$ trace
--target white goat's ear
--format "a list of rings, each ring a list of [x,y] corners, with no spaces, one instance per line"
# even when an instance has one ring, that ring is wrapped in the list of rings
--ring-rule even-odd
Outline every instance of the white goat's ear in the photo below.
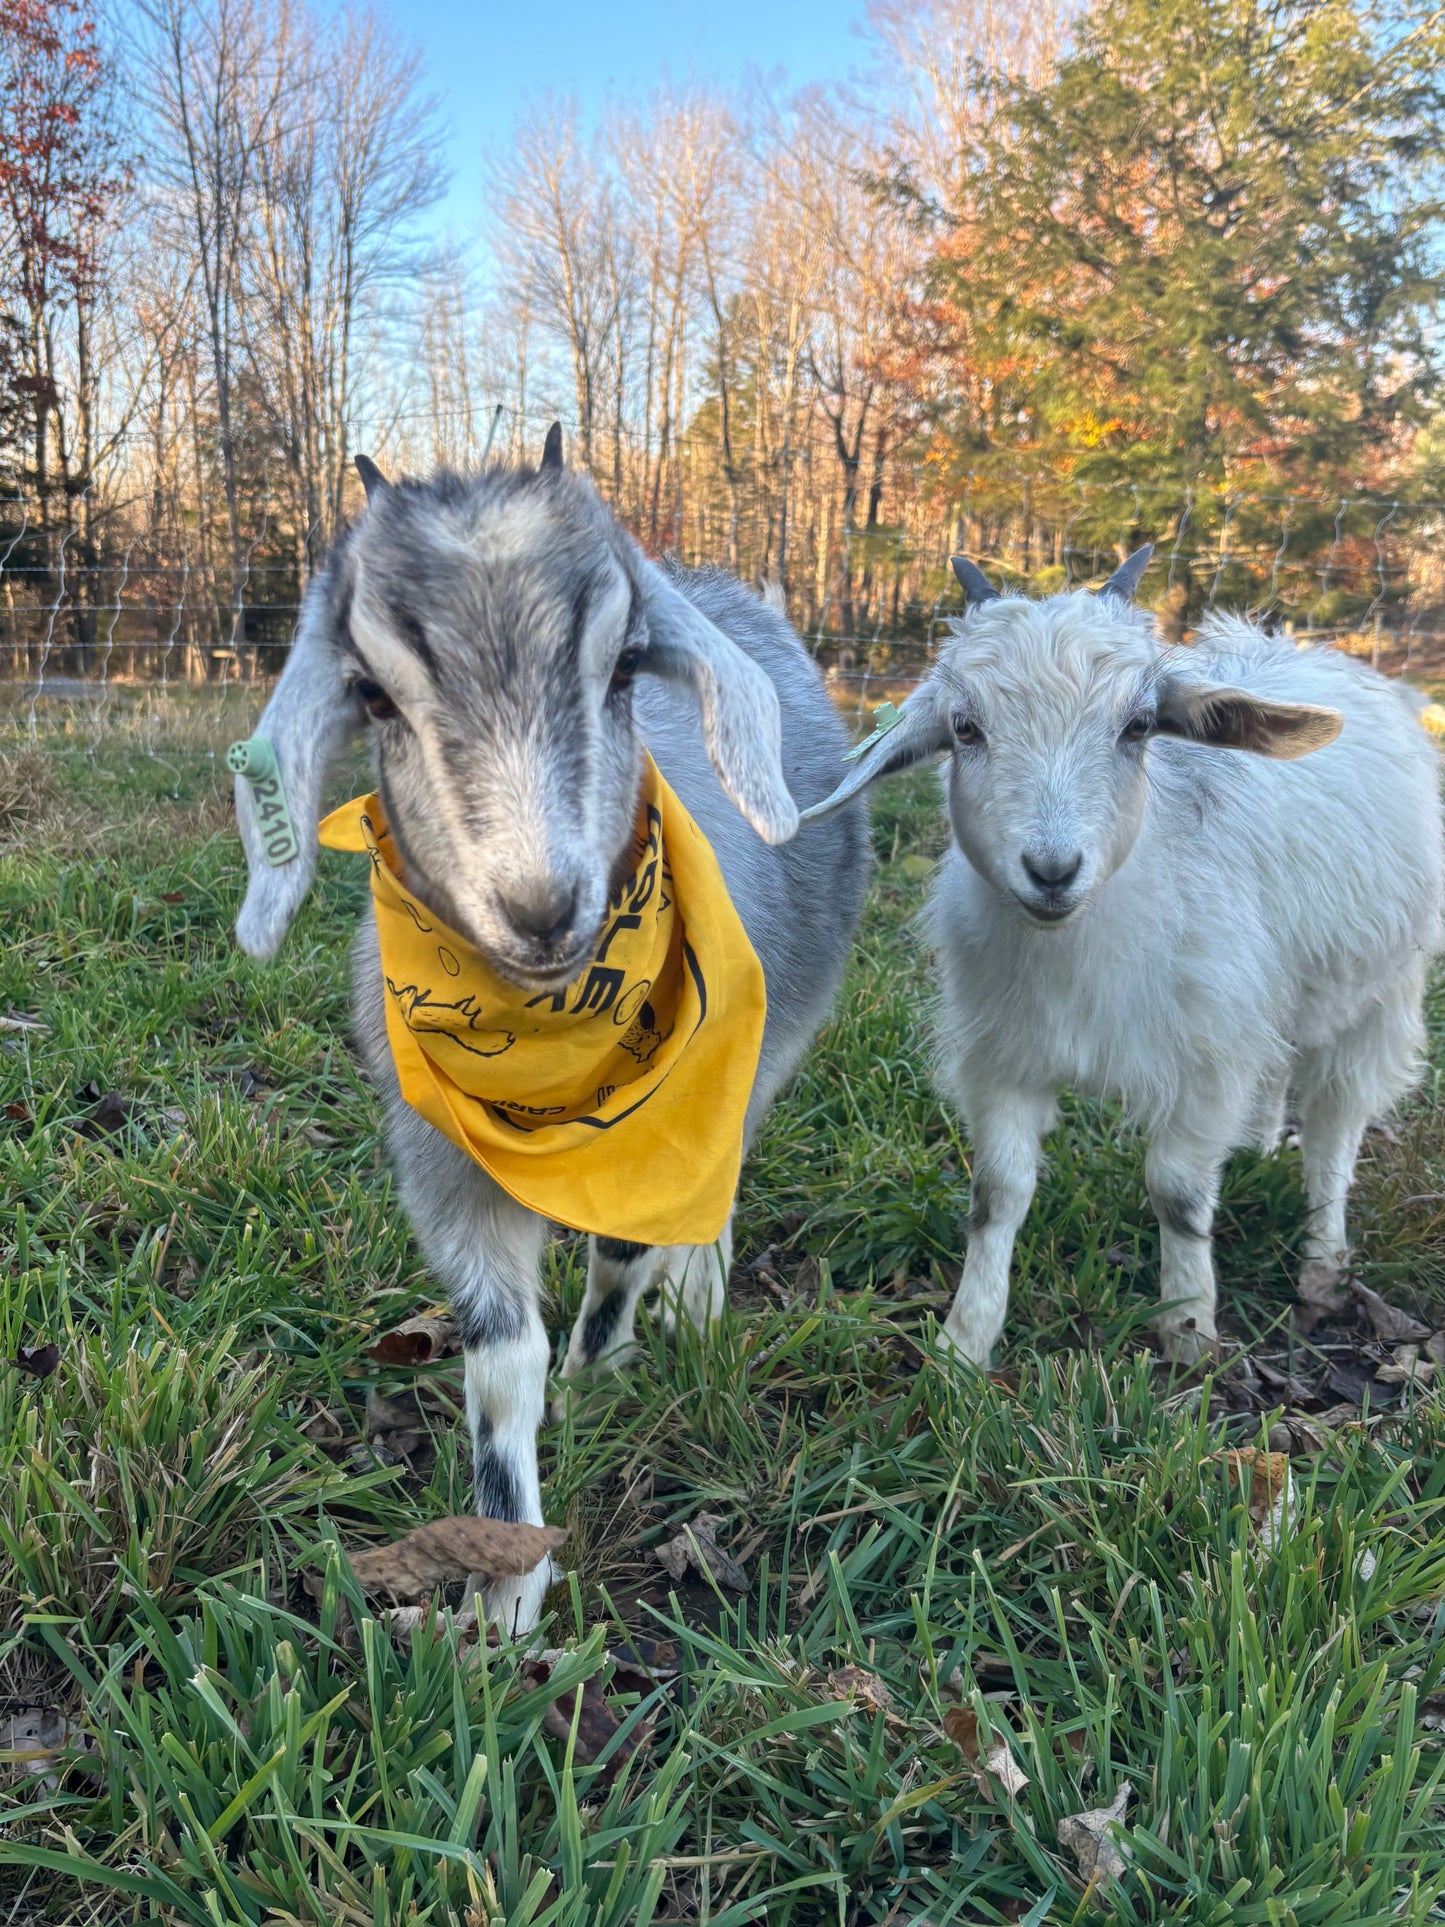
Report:
[[[246,895],[236,923],[237,942],[248,955],[267,959],[275,953],[311,885],[317,853],[316,831],[324,778],[329,764],[361,726],[361,714],[346,692],[341,655],[335,645],[328,574],[315,577],[307,591],[291,653],[272,696],[256,726],[255,737],[270,744],[294,833],[296,853],[277,865],[268,860],[259,813],[250,782],[238,774],[235,785],[236,812],[250,873]]]
[[[862,750],[850,771],[827,798],[802,812],[802,822],[818,820],[846,804],[874,782],[938,755],[950,746],[952,734],[940,707],[938,690],[931,681],[925,681],[909,696],[901,708],[899,720]]]
[[[1274,759],[1293,760],[1328,745],[1340,734],[1344,718],[1339,711],[1324,706],[1272,702],[1236,688],[1195,684],[1168,678],[1161,687],[1156,720],[1157,732],[1208,746],[1245,750]]]
[[[798,828],[798,811],[784,779],[781,754],[781,720],[776,692],[768,675],[695,606],[658,565],[644,561],[642,587],[649,637],[642,664],[643,672],[692,686],[701,710],[704,740],[711,764],[725,792],[765,843],[778,844],[791,840]]]

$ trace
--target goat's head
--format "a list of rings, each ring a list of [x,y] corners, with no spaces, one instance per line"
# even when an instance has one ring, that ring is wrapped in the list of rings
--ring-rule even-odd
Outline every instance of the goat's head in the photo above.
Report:
[[[1137,839],[1148,796],[1148,743],[1159,735],[1281,758],[1298,757],[1333,740],[1342,725],[1338,712],[1309,705],[1281,704],[1190,678],[1186,653],[1177,659],[1161,649],[1151,619],[1128,606],[1150,552],[1131,557],[1097,595],[1074,591],[1037,602],[999,595],[971,563],[955,564],[969,604],[929,675],[904,705],[902,720],[861,757],[859,767],[813,815],[836,806],[874,778],[947,751],[949,812],[955,840],[971,865],[999,893],[1041,925],[1066,922],[1125,860]]]
[[[309,593],[292,657],[257,730],[275,746],[304,849],[292,863],[273,870],[260,861],[245,803],[241,820],[253,873],[237,936],[252,954],[272,955],[310,882],[321,781],[330,755],[369,721],[383,803],[412,888],[512,981],[541,990],[569,981],[589,953],[630,848],[641,762],[633,718],[633,679],[649,674],[691,685],[700,705],[705,743],[721,784],[761,837],[783,841],[796,829],[796,812],[781,772],[777,699],[769,679],[635,547],[586,481],[562,469],[560,431],[552,431],[540,467],[388,486],[370,462],[360,463],[368,504]]]

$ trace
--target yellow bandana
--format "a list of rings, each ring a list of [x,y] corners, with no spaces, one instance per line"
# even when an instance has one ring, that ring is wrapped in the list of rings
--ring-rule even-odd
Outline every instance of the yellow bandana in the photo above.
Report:
[[[648,756],[631,874],[611,902],[593,959],[563,993],[530,993],[497,976],[479,952],[409,894],[379,796],[360,797],[325,818],[317,834],[327,848],[370,853],[390,1045],[405,1100],[525,1206],[570,1228],[651,1245],[712,1243],[722,1232],[738,1181],[745,1115],[757,1065],[767,1005],[762,971],[707,842]]]

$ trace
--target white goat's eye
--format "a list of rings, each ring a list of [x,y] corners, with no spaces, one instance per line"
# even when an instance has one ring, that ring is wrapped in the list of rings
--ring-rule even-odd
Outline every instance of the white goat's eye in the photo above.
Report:
[[[1131,718],[1125,725],[1120,734],[1120,742],[1135,743],[1145,740],[1151,732],[1153,719],[1144,715],[1138,715]]]
[[[951,718],[951,724],[957,745],[963,747],[972,747],[982,745],[985,739],[984,733],[978,724],[965,711],[956,711]]]

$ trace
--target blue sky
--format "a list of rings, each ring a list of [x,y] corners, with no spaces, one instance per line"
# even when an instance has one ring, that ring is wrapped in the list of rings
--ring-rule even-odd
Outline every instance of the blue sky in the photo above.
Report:
[[[667,0],[630,0],[609,5],[566,0],[378,0],[379,8],[422,50],[429,88],[439,95],[451,130],[452,187],[438,220],[461,237],[473,230],[479,210],[483,143],[504,140],[526,95],[547,89],[575,93],[585,112],[594,113],[609,92],[642,93],[666,69],[679,80],[691,72],[717,80],[736,81],[750,66],[795,86],[846,75],[863,51],[851,23],[862,15],[863,0]]]

